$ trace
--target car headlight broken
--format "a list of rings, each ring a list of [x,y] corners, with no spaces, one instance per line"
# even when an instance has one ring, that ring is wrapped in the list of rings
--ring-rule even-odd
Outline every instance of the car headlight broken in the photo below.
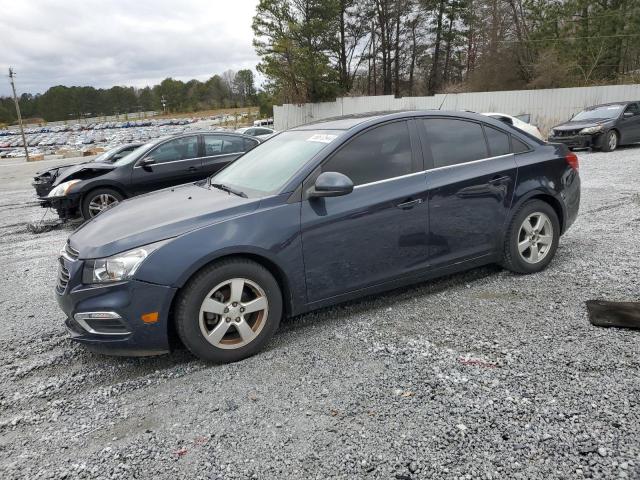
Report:
[[[580,130],[580,134],[593,134],[597,133],[602,132],[603,128],[602,126],[598,125],[597,126],[589,127]]]
[[[73,185],[74,185],[82,180],[77,179],[71,180],[60,184],[55,187],[48,193],[47,197],[61,197],[66,196],[69,191]]]

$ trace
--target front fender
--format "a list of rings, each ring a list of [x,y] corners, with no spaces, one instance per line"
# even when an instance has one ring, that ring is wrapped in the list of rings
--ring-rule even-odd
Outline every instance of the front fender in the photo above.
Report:
[[[264,259],[266,264],[275,266],[284,277],[291,296],[291,303],[293,311],[306,302],[306,292],[300,232],[300,203],[289,204],[284,203],[276,206],[260,207],[249,214],[204,227],[181,235],[151,254],[136,273],[136,279],[177,288],[183,287],[188,280],[199,270],[217,259],[234,255],[243,255]]]

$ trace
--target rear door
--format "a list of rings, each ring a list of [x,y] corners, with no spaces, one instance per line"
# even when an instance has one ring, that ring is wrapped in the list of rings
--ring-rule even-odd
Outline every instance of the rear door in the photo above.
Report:
[[[353,192],[340,197],[304,198],[301,207],[301,228],[308,300],[313,302],[391,280],[428,267],[426,186],[418,138],[412,123],[402,120],[371,128],[350,140],[329,158],[305,184],[305,192],[320,172],[337,172],[347,175],[355,185]]]
[[[203,177],[201,162],[199,155],[199,144],[197,135],[191,135],[168,140],[151,150],[139,160],[133,168],[132,177],[132,189],[138,194],[171,186],[190,182]],[[144,159],[152,159],[154,163],[147,166],[143,166]]]
[[[246,137],[229,135],[213,134],[203,134],[203,150],[202,167],[204,172],[204,176],[208,176],[212,175],[244,153],[258,144],[258,140],[248,139]]]
[[[502,130],[479,122],[448,117],[423,119],[420,123],[422,127],[423,141],[428,163],[427,182],[430,188],[429,205],[429,245],[430,261],[434,267],[442,266],[483,256],[496,252],[501,246],[502,233],[513,195],[517,171],[509,134]]]
[[[636,142],[640,141],[640,106],[636,103],[631,103],[626,108],[619,122],[619,126],[621,133],[621,142],[628,143]]]

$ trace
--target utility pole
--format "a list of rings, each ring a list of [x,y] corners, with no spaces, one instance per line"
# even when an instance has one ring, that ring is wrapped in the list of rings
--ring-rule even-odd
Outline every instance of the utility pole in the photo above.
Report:
[[[166,106],[167,102],[163,95],[161,98],[161,102],[163,109],[163,114],[166,115]]]
[[[20,110],[15,87],[14,82],[14,78],[15,74],[12,68],[9,66],[9,75],[10,81],[12,88],[14,101],[18,119],[19,125],[27,162],[31,160],[29,158],[28,147],[24,132]]]

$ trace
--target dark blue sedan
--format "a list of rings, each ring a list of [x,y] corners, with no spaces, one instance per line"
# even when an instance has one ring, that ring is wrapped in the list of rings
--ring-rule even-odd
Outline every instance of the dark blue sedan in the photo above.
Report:
[[[517,273],[537,273],[552,261],[559,239],[577,217],[580,193],[577,157],[563,145],[547,144],[495,119],[470,113],[433,111],[380,114],[326,120],[280,133],[249,152],[207,180],[175,187],[127,200],[86,223],[71,235],[61,254],[56,293],[72,338],[97,351],[129,355],[156,354],[169,351],[171,335],[176,335],[191,352],[205,360],[220,362],[236,361],[258,352],[275,332],[283,315],[291,316],[336,303],[490,263],[498,263]]]

